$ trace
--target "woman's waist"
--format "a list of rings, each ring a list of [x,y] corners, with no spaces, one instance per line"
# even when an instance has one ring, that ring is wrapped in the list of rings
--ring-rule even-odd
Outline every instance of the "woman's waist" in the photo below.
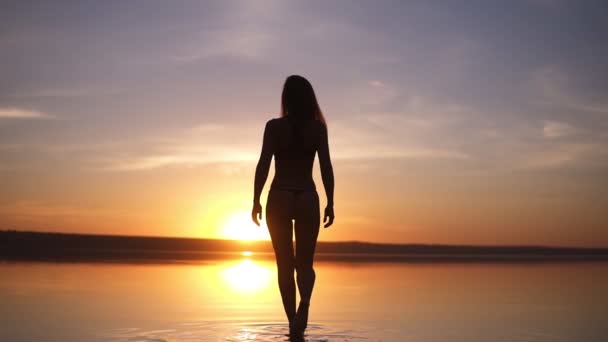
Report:
[[[311,176],[309,179],[283,179],[279,177],[275,177],[272,182],[270,189],[273,190],[300,191],[316,191],[316,186]]]

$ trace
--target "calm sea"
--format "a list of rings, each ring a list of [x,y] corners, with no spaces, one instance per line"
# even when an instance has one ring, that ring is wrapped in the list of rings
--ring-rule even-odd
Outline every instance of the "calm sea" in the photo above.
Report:
[[[311,307],[309,328],[304,338],[309,341],[608,341],[608,263],[466,263],[368,263],[320,262],[316,264],[317,280]],[[238,259],[191,264],[15,263],[0,263],[0,341],[142,341],[289,341],[272,262],[244,256]]]

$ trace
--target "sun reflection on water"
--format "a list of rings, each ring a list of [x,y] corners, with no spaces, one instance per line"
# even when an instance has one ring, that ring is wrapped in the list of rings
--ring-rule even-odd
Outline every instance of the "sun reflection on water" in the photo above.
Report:
[[[224,269],[221,274],[222,278],[231,290],[238,293],[247,294],[259,291],[266,288],[270,285],[271,277],[271,269],[267,266],[262,266],[261,264],[249,259],[243,259],[235,264]]]

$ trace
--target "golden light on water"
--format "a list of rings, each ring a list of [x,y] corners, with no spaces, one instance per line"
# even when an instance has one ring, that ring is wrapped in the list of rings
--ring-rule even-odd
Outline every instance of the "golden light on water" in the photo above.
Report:
[[[265,222],[262,222],[260,226],[255,225],[252,221],[250,213],[242,211],[231,214],[222,226],[221,233],[223,238],[248,241],[255,240],[269,240],[270,236]]]
[[[263,266],[250,259],[244,259],[233,265],[222,270],[221,277],[232,291],[243,294],[250,294],[254,292],[257,292],[269,286],[272,278],[272,270],[268,267]]]

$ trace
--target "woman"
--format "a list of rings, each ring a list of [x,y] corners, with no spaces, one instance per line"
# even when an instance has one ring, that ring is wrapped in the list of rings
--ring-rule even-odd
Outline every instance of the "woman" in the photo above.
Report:
[[[260,198],[262,189],[267,178],[272,156],[275,158],[275,175],[270,188],[266,209],[267,223],[275,254],[278,271],[278,281],[284,309],[288,319],[291,334],[302,334],[307,325],[309,304],[315,280],[315,273],[313,267],[313,258],[320,225],[319,199],[312,176],[315,154],[318,152],[322,178],[327,198],[327,204],[324,214],[325,228],[332,226],[334,219],[333,203],[334,183],[333,171],[329,153],[327,127],[311,84],[304,77],[293,75],[287,78],[284,84],[282,95],[281,117],[266,122],[261,155],[256,169],[252,218],[258,226],[263,213]],[[294,270],[297,274],[297,285],[300,295],[300,302],[296,312],[296,285],[294,281]],[[293,248],[293,230],[296,238],[296,254]]]

